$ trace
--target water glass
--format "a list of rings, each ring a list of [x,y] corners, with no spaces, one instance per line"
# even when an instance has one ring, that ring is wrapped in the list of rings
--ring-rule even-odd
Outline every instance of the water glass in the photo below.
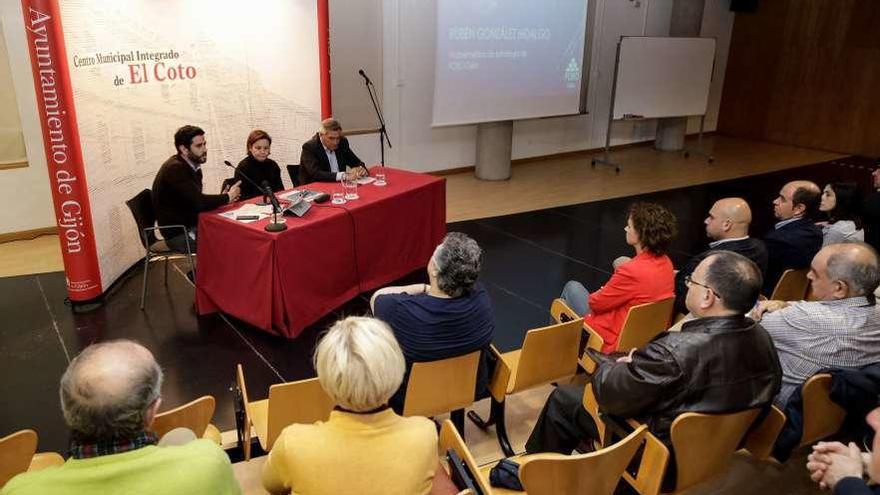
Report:
[[[386,176],[385,172],[383,171],[377,171],[374,176],[375,180],[374,184],[377,186],[383,186],[387,185]]]
[[[347,179],[347,178],[343,180],[343,185],[345,193],[344,198],[347,200],[357,200],[359,197],[357,191],[357,183],[355,179]]]
[[[343,192],[335,192],[332,194],[332,198],[331,203],[334,204],[345,204],[346,200]]]

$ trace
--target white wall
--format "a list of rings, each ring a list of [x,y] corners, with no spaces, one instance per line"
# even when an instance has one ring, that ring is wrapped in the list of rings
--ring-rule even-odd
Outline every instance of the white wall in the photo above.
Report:
[[[476,126],[431,128],[435,38],[436,0],[383,0],[383,106],[393,149],[386,149],[386,164],[419,171],[432,171],[475,165]],[[673,0],[595,0],[594,38],[592,46],[587,115],[520,121],[513,123],[513,159],[524,158],[602,147],[604,143],[617,39],[622,35],[668,35]],[[35,97],[19,2],[0,2],[0,13],[7,42],[30,165],[24,169],[0,171],[0,233],[28,230],[55,225]],[[718,55],[707,117],[707,130],[715,130],[734,15],[723,1],[706,0],[702,36],[715,36],[718,40]],[[654,121],[614,123],[612,145],[653,139],[656,126]],[[377,163],[379,159],[378,137],[374,135],[354,136],[351,141],[360,157],[367,163]],[[698,121],[693,118],[688,129],[695,133]]]
[[[53,205],[50,193],[49,180],[42,139],[42,133],[37,114],[37,105],[29,59],[20,1],[0,2],[0,20],[3,26],[18,106],[18,110],[24,134],[29,166],[25,168],[0,170],[0,233],[16,232],[55,226]]]
[[[476,126],[431,128],[435,38],[436,0],[384,0],[384,104],[388,130],[395,148],[386,154],[386,164],[421,171],[432,171],[475,165]],[[588,97],[588,115],[518,121],[514,122],[512,154],[514,159],[596,148],[604,146],[617,41],[621,35],[668,36],[673,0],[592,0],[596,2]],[[710,96],[710,107],[705,130],[715,130],[724,72],[734,17],[724,2],[706,0],[701,36],[715,36],[718,40],[718,58]],[[654,139],[656,121],[614,123],[612,145]],[[377,146],[372,139],[354,142],[362,146],[358,150],[364,160],[370,162],[367,157],[378,156]],[[690,130],[698,130],[698,119],[692,119]]]

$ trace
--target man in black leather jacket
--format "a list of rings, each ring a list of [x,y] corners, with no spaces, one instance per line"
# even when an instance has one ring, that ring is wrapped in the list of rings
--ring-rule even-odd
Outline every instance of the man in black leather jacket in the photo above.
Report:
[[[780,389],[782,373],[772,340],[763,327],[743,315],[753,307],[762,286],[761,273],[755,263],[740,255],[729,251],[719,251],[706,257],[688,279],[687,307],[697,318],[684,324],[679,332],[666,332],[644,347],[619,358],[601,358],[592,381],[600,412],[626,418],[634,418],[648,425],[653,434],[668,445],[671,422],[683,412],[724,413],[768,406]],[[527,452],[554,452],[569,454],[580,442],[597,436],[596,426],[582,405],[583,387],[560,386],[551,394],[526,445]]]

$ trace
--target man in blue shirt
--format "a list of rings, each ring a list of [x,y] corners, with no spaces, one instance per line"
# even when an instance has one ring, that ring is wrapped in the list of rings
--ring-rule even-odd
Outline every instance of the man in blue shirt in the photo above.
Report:
[[[402,349],[407,363],[407,372],[400,388],[391,401],[391,406],[398,412],[402,412],[409,372],[413,363],[439,360],[463,355],[482,349],[475,397],[483,396],[488,379],[487,352],[494,333],[494,319],[488,293],[477,281],[481,265],[482,251],[474,240],[461,233],[450,233],[435,250],[427,266],[429,283],[385,288],[376,291],[371,300],[371,307],[375,316],[390,325]]]

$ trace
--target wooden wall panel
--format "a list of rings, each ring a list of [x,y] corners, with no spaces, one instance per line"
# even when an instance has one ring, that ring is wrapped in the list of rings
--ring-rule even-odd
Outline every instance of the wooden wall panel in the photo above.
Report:
[[[764,0],[756,13],[740,13],[736,16],[721,105],[718,130],[727,134],[834,151],[875,156],[880,153],[880,2],[873,0]]]

